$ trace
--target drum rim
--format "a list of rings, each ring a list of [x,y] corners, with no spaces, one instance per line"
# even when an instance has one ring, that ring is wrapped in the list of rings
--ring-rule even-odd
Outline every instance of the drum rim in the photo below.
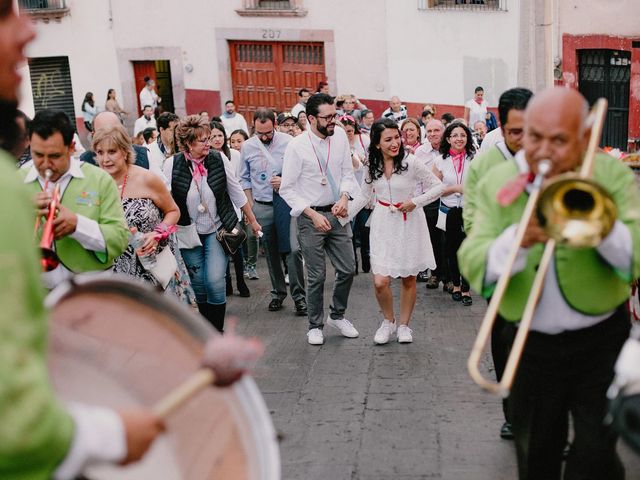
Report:
[[[254,379],[249,376],[245,376],[232,386],[243,408],[242,410],[256,447],[254,452],[259,470],[255,478],[262,480],[280,480],[281,476],[280,455],[276,431],[270,413]],[[47,296],[44,303],[45,307],[50,310],[72,293],[99,289],[115,291],[117,286],[117,291],[155,308],[158,306],[148,301],[152,295],[158,293],[151,286],[125,275],[97,273],[86,273],[76,275],[55,287]],[[204,342],[215,332],[214,328],[203,320],[186,306],[177,300],[160,294],[164,313],[174,318],[176,322],[197,339]]]

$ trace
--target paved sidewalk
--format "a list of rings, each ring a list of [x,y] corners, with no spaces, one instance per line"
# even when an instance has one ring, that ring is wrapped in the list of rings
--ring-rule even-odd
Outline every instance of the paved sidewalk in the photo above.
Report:
[[[281,312],[268,312],[269,288],[266,268],[261,257],[260,280],[248,282],[252,298],[230,297],[228,314],[238,316],[240,333],[262,337],[266,345],[266,355],[256,373],[256,380],[272,414],[275,427],[282,436],[281,449],[284,480],[379,480],[386,479],[509,480],[517,478],[513,443],[499,439],[498,432],[503,420],[500,400],[483,392],[468,378],[466,360],[485,308],[485,302],[476,296],[473,307],[464,307],[439,290],[426,290],[423,284],[418,283],[418,301],[412,322],[414,343],[401,345],[394,341],[384,346],[373,346],[373,335],[381,320],[374,294],[370,274],[360,274],[355,279],[347,314],[361,334],[357,339],[345,339],[335,330],[325,326],[325,344],[319,348],[306,344],[307,318],[293,316],[293,302],[288,297]],[[640,459],[621,446],[629,480],[640,480]],[[328,313],[329,292],[325,292],[325,305]],[[484,360],[489,370],[491,360],[488,354]]]

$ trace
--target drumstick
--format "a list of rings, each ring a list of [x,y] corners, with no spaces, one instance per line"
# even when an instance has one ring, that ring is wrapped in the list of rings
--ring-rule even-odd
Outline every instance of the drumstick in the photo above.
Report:
[[[160,418],[165,419],[195,395],[210,385],[223,386],[229,385],[239,379],[242,375],[253,367],[264,350],[263,344],[258,339],[252,338],[248,339],[240,337],[234,334],[234,322],[230,321],[227,333],[223,335],[213,335],[205,346],[202,367],[157,403],[152,410]]]

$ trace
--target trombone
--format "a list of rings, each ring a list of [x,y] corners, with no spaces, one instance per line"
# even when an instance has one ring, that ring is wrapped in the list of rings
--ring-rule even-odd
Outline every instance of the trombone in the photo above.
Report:
[[[504,271],[499,279],[467,362],[468,371],[473,380],[484,389],[504,398],[508,397],[525,344],[547,272],[557,243],[574,247],[593,247],[599,244],[613,227],[617,214],[615,204],[608,193],[590,178],[607,109],[607,101],[601,97],[595,104],[588,120],[593,126],[584,160],[579,174],[569,172],[553,178],[543,188],[542,184],[551,167],[550,160],[543,160],[538,165],[538,173],[533,182],[533,187],[516,232],[516,237],[509,253]],[[535,213],[550,239],[546,243],[520,323],[500,382],[494,382],[485,378],[479,370],[480,361],[497,316],[498,310],[508,286],[515,261],[529,223]]]
[[[42,228],[42,234],[39,246],[41,250],[41,266],[43,271],[46,272],[56,269],[60,262],[59,259],[53,248],[54,234],[53,230],[54,226],[55,215],[60,203],[60,189],[59,184],[56,184],[52,195],[52,199],[49,205],[49,210],[47,214],[46,220]],[[45,184],[43,190],[48,190],[50,179],[53,173],[50,169],[45,170]],[[35,227],[35,234],[39,231],[41,219],[37,217]]]

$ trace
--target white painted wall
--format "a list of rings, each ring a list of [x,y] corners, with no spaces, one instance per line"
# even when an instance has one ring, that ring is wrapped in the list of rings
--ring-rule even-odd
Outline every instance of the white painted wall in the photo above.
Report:
[[[575,34],[604,34],[618,36],[640,36],[640,1],[636,0],[555,0],[559,14],[559,27],[560,33]]]
[[[495,106],[499,96],[504,90],[516,86],[517,76],[519,25],[519,0],[508,0],[508,11],[503,11],[417,10],[417,2],[412,0],[404,1],[387,0],[387,19],[388,65],[390,81],[388,93],[398,95],[405,102],[421,102],[460,105],[473,96],[474,88],[480,84],[485,90],[485,97],[490,105]]]
[[[395,93],[405,101],[461,104],[471,96],[477,83],[484,86],[490,104],[495,105],[500,92],[515,85],[518,57],[519,0],[509,0],[508,12],[418,11],[416,0],[304,0],[309,15],[302,17],[241,17],[234,11],[242,7],[243,0],[110,0],[67,0],[71,13],[59,23],[37,23],[38,37],[28,50],[29,57],[64,55],[69,56],[77,116],[85,91],[93,91],[102,107],[108,88],[116,88],[119,99],[132,98],[133,91],[123,94],[121,85],[130,90],[131,71],[118,66],[118,50],[166,47],[181,50],[182,65],[192,64],[193,72],[181,71],[183,86],[187,89],[219,90],[230,81],[225,57],[221,58],[215,29],[242,29],[258,34],[264,29],[282,30],[291,41],[302,31],[333,31],[335,49],[327,54],[327,72],[336,71],[334,93],[353,93],[363,98],[386,100]],[[33,111],[28,91],[22,98],[25,111]]]

